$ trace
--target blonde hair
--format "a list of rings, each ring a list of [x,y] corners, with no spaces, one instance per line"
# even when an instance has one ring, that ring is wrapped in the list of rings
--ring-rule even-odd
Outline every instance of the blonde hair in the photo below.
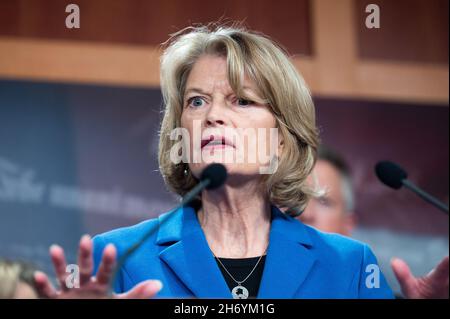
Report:
[[[176,142],[169,138],[170,131],[180,126],[184,94],[187,79],[194,64],[204,53],[226,57],[229,84],[235,93],[243,98],[242,83],[245,75],[254,82],[259,90],[258,94],[266,101],[275,118],[283,138],[284,144],[277,171],[264,179],[267,195],[272,204],[286,208],[293,214],[303,211],[310,195],[314,193],[306,184],[306,179],[315,164],[319,139],[315,121],[315,108],[308,88],[283,49],[266,36],[240,27],[213,26],[188,27],[175,34],[167,41],[161,60],[161,87],[165,109],[160,131],[159,154],[159,164],[162,175],[169,189],[182,196],[197,184],[198,180],[189,172],[188,176],[183,175],[187,164],[174,164],[170,159],[170,150]]]
[[[21,282],[29,285],[31,289],[35,292],[37,297],[37,291],[35,288],[34,278],[34,274],[35,268],[31,265],[23,262],[0,259],[0,299],[10,299],[14,298],[18,286]]]

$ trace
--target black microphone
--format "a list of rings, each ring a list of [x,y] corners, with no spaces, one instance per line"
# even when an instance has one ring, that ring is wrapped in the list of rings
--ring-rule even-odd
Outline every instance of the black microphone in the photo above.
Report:
[[[218,163],[214,163],[209,165],[203,170],[201,174],[199,183],[193,188],[184,196],[182,201],[178,207],[184,206],[186,204],[190,202],[204,189],[212,190],[217,188],[221,186],[225,183],[227,176],[227,172],[225,166]]]
[[[207,166],[202,172],[200,178],[199,183],[186,194],[179,205],[174,210],[178,209],[183,206],[189,203],[199,194],[205,189],[211,190],[216,189],[223,185],[227,178],[227,171],[224,165],[218,163],[214,163]],[[171,214],[155,227],[149,229],[147,233],[144,234],[142,238],[125,251],[125,253],[120,257],[110,282],[109,290],[109,294],[112,294],[114,282],[120,269],[124,264],[128,257],[134,253],[148,238],[154,234],[161,224],[166,222],[175,214]]]
[[[420,188],[411,181],[407,179],[408,175],[406,171],[401,167],[397,164],[387,161],[381,161],[376,164],[375,168],[375,172],[380,181],[386,185],[394,189],[399,189],[404,186],[415,193],[420,197],[426,201],[444,212],[448,214],[449,210],[448,206],[443,203],[436,198],[431,195]]]

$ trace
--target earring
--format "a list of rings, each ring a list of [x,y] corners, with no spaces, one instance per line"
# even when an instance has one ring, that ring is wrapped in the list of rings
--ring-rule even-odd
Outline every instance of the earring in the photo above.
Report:
[[[184,172],[184,176],[187,177],[188,175],[188,170],[189,169],[185,168],[183,174]]]

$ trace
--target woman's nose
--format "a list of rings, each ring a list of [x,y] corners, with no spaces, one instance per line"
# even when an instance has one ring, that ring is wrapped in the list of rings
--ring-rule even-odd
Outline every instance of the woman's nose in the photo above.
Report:
[[[208,118],[206,121],[207,126],[222,125],[226,124],[225,123],[223,120],[219,119]]]
[[[208,112],[206,116],[206,126],[217,126],[215,125],[221,126],[226,124],[225,115],[224,105],[222,105],[219,103],[212,103]]]

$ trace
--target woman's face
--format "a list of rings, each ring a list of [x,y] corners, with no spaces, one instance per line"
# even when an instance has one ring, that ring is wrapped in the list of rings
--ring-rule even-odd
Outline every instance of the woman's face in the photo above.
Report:
[[[261,174],[265,169],[270,173],[269,165],[272,158],[276,157],[281,139],[276,128],[276,120],[269,107],[261,102],[253,102],[263,100],[256,93],[256,85],[246,78],[243,83],[244,91],[248,99],[243,99],[234,93],[228,82],[226,58],[213,55],[203,55],[195,63],[188,77],[183,100],[183,110],[181,118],[181,126],[189,132],[190,142],[189,166],[194,175],[198,177],[203,169],[210,163],[224,163],[230,176],[255,177]]]

